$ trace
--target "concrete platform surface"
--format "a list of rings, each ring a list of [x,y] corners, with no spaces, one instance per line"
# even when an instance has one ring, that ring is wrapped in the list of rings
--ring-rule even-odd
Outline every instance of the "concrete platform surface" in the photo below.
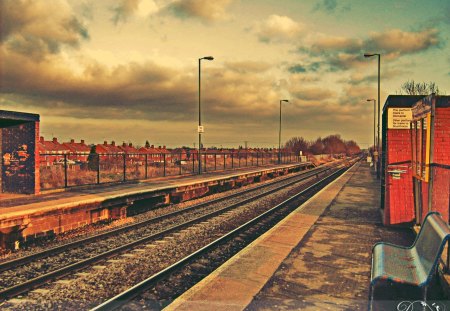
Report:
[[[168,306],[165,310],[337,310],[366,310],[370,275],[372,245],[380,240],[403,245],[410,245],[416,236],[412,230],[403,228],[387,228],[382,225],[379,207],[380,194],[378,184],[367,163],[358,163],[336,181],[328,186],[272,229],[254,242]]]
[[[107,199],[121,197],[145,192],[162,190],[166,188],[181,187],[199,183],[230,178],[246,174],[255,173],[276,168],[288,168],[299,164],[289,164],[283,165],[265,166],[207,173],[200,175],[188,175],[161,177],[142,181],[132,181],[124,183],[92,185],[88,187],[70,188],[65,191],[64,190],[46,193],[39,195],[7,195],[0,197],[0,215],[4,218],[9,214],[14,213],[18,213],[23,210],[28,212],[35,208],[41,209],[47,207],[51,208],[60,205],[78,205],[98,201],[103,201]]]

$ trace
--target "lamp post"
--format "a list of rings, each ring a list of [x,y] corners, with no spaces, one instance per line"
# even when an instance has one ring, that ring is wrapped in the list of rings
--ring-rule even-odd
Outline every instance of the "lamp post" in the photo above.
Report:
[[[278,157],[278,164],[282,163],[281,162],[281,108],[282,102],[289,102],[289,100],[283,99],[284,100],[280,100],[280,105],[279,122],[279,140]]]
[[[376,121],[376,100],[374,99],[367,99],[368,102],[373,101],[374,107],[374,113],[373,130],[373,136],[374,134],[373,141],[374,148],[375,150],[376,142],[376,131],[375,127]],[[375,171],[377,171],[377,169],[376,165],[374,165]],[[373,160],[374,162],[374,159]]]
[[[201,165],[202,167],[201,154],[202,145],[201,140],[201,135],[204,131],[201,121],[201,60],[205,59],[211,61],[215,59],[211,56],[207,56],[198,59],[198,71],[199,69],[198,78],[199,79],[198,86],[198,107],[199,107],[198,111],[199,115],[198,119],[199,121],[198,129],[199,139],[198,160],[199,164],[198,165],[198,174],[202,173]]]
[[[377,179],[380,179],[380,163],[379,159],[381,158],[380,141],[380,90],[380,70],[381,54],[377,53],[364,53],[364,57],[369,58],[369,57],[378,56],[378,115],[377,136],[377,147],[376,149],[378,157],[377,162]]]

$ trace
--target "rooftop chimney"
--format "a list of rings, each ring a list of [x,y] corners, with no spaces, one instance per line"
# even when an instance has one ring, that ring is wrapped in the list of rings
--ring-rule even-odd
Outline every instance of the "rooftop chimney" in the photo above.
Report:
[[[104,141],[104,145],[106,146],[107,145],[107,141]]]
[[[82,138],[81,143],[81,144],[85,144],[85,142]]]
[[[74,139],[72,139],[71,138],[70,143],[74,143]]]
[[[132,143],[129,143],[129,147],[133,147]]]
[[[44,142],[44,137],[42,136],[40,136],[40,142],[44,143],[42,142]]]
[[[57,143],[58,142],[56,137],[53,137],[53,141],[52,139],[53,143]]]
[[[151,145],[151,148],[154,148],[154,145]]]
[[[115,146],[115,141],[112,141],[111,144],[113,146]]]
[[[122,147],[126,147],[127,146],[125,142],[123,142]]]

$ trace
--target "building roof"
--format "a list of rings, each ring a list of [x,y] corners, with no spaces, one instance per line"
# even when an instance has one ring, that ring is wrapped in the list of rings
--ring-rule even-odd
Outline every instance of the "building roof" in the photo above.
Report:
[[[39,153],[47,153],[60,154],[69,153],[70,149],[63,145],[58,142],[56,137],[53,138],[52,141],[47,141],[41,136],[39,141],[38,143],[38,147]]]
[[[91,148],[85,144],[84,140],[82,140],[78,143],[75,142],[72,138],[70,142],[66,142],[62,144],[64,146],[70,150],[70,152],[75,153],[89,153]]]

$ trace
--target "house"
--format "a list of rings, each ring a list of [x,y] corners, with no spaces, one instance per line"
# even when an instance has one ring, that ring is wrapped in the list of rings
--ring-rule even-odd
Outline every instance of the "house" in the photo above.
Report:
[[[59,143],[55,136],[51,141],[47,141],[41,136],[38,143],[38,148],[40,156],[40,161],[41,165],[43,164],[47,166],[59,163],[64,159],[64,155],[70,153],[70,149]]]
[[[117,146],[116,147],[115,141],[112,141],[109,145],[105,140],[103,144],[98,144],[94,147],[96,147],[96,153],[99,154],[100,160],[100,161],[104,161],[117,164],[117,163],[122,162],[123,162],[123,157],[124,151]]]
[[[90,147],[86,145],[84,140],[82,140],[78,143],[75,142],[74,139],[71,139],[70,142],[66,142],[62,144],[65,148],[69,149],[69,159],[75,161],[86,163],[90,152]]]

